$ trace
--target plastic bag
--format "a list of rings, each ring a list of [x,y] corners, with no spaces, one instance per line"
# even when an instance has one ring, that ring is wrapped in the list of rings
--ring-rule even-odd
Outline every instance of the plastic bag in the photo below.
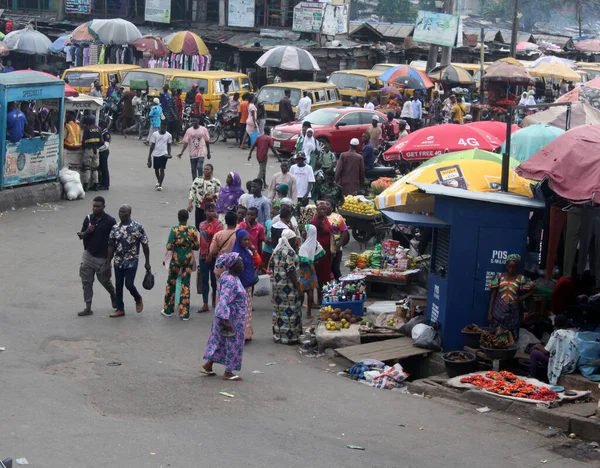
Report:
[[[595,381],[600,381],[600,334],[592,332],[577,332],[577,337],[579,356],[578,367],[582,375]]]
[[[439,332],[432,326],[421,324],[413,327],[413,335],[418,327],[424,327],[417,338],[412,338],[416,341],[412,344],[416,347],[437,351],[441,350],[441,337]]]
[[[267,296],[271,294],[271,283],[269,275],[265,274],[266,275],[259,275],[259,279],[258,283],[254,286],[254,295],[258,297],[263,296]]]
[[[395,364],[392,368],[387,369],[378,376],[374,377],[371,383],[372,386],[377,388],[392,389],[401,386],[403,381],[407,378],[409,374],[405,372],[400,364]]]
[[[519,337],[517,343],[519,353],[525,353],[527,348],[531,344],[537,344],[541,341],[532,333],[525,329],[521,328],[519,333]]]
[[[418,340],[423,333],[429,328],[431,328],[430,326],[425,323],[419,323],[413,327],[411,332],[411,336],[414,341]]]
[[[250,139],[250,146],[254,145],[255,140],[262,134],[258,131],[256,131],[249,135]]]
[[[84,198],[85,194],[80,178],[80,174],[76,171],[71,170],[67,169],[62,169],[60,172],[59,179],[63,185],[63,189],[65,193],[68,200],[73,200],[80,199]]]
[[[413,318],[399,329],[399,332],[404,334],[408,336],[411,336],[414,326],[421,323],[426,323],[427,321],[426,317],[424,315],[420,315]]]
[[[142,283],[143,288],[147,290],[151,290],[154,286],[155,281],[154,274],[150,272],[152,271],[147,270]]]

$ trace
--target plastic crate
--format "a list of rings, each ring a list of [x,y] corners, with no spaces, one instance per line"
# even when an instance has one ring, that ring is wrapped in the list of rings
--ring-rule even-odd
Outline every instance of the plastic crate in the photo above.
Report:
[[[363,317],[364,307],[364,300],[360,300],[356,301],[328,302],[322,302],[323,307],[327,306],[331,306],[333,308],[339,308],[343,311],[347,309],[351,309],[353,316]]]

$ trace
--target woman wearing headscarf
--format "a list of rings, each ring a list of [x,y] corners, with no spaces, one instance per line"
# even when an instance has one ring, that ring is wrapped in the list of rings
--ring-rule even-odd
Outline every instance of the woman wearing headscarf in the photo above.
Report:
[[[314,136],[314,131],[312,128],[308,128],[302,144],[302,151],[305,155],[309,157],[309,163],[313,170],[314,171],[316,167],[317,155],[317,142]]]
[[[264,227],[265,229],[265,241],[263,245],[261,256],[263,261],[263,268],[266,272],[268,266],[273,249],[271,234],[271,230],[274,217],[278,216],[280,211],[280,200],[274,200],[271,206],[271,219],[267,220]]]
[[[243,271],[244,267],[242,259],[238,253],[221,254],[216,263],[218,268],[226,268],[228,272],[220,276],[218,285],[219,299],[215,312],[210,334],[204,356],[205,362],[200,372],[210,377],[216,375],[213,369],[215,363],[225,365],[225,372],[222,380],[241,381],[240,377],[232,372],[241,370],[244,345],[245,316],[247,304],[246,291],[241,282],[239,276]]]
[[[517,273],[521,259],[520,255],[512,254],[507,256],[505,273],[498,273],[496,277],[490,282],[491,295],[488,313],[488,320],[491,327],[500,327],[512,332],[514,339],[517,340],[519,336],[521,303],[533,295],[536,290],[535,284],[524,276]]]
[[[331,243],[333,232],[333,228],[327,216],[328,208],[325,203],[319,203],[317,207],[317,215],[311,220],[310,224],[316,227],[317,233],[317,240],[324,250],[324,256],[318,263],[316,266],[316,271],[319,284],[318,291],[318,305],[320,306],[322,302],[322,285],[332,279],[332,274]]]
[[[518,104],[519,106],[523,105],[527,105],[528,95],[528,93],[527,92],[523,92],[520,99]]]
[[[301,292],[307,294],[307,318],[312,318],[311,312],[314,300],[314,291],[318,286],[318,281],[315,268],[315,262],[324,256],[325,252],[321,245],[317,241],[317,230],[315,226],[311,225],[306,225],[306,238],[299,250],[299,272],[298,276]]]
[[[250,249],[251,242],[249,232],[243,229],[236,231],[236,240],[231,253],[237,253],[243,261],[244,270],[239,274],[239,278],[243,287],[245,288],[247,301],[245,325],[245,339],[249,341],[253,336],[252,309],[252,290],[255,279],[255,268],[253,258]]]
[[[234,211],[238,204],[240,197],[245,193],[241,186],[242,182],[239,173],[233,171],[228,174],[225,185],[221,187],[217,199],[216,205],[220,220],[224,223],[224,216],[229,211]]]
[[[271,273],[273,312],[273,338],[276,343],[287,344],[296,344],[302,331],[302,319],[301,315],[300,286],[298,279],[298,272],[299,268],[298,255],[292,245],[296,245],[296,235],[291,229],[285,229],[274,250],[270,261]]]

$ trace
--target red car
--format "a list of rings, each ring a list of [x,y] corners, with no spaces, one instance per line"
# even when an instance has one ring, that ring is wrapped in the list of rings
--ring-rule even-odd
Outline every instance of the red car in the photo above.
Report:
[[[330,143],[331,151],[338,153],[348,151],[351,139],[356,138],[362,143],[362,134],[372,126],[373,115],[378,118],[380,127],[387,120],[387,116],[381,112],[354,107],[342,107],[338,108],[326,108],[317,110],[309,114],[303,121],[309,121],[314,130],[316,138],[323,143],[326,141]],[[301,133],[302,125],[301,121],[277,125],[272,132],[275,149],[284,153],[294,153],[296,143]],[[395,136],[399,135],[399,125],[394,121]]]

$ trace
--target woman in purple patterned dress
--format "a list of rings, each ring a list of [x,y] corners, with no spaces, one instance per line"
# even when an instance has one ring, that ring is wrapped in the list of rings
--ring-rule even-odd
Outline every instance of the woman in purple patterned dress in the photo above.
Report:
[[[245,289],[237,275],[245,268],[239,253],[234,252],[221,255],[216,262],[216,268],[224,268],[229,271],[220,276],[218,284],[218,303],[215,309],[211,332],[204,355],[205,362],[200,372],[211,377],[217,374],[213,371],[214,362],[225,366],[225,372],[222,380],[241,381],[241,377],[232,372],[241,370],[244,345],[245,324],[247,301]]]

